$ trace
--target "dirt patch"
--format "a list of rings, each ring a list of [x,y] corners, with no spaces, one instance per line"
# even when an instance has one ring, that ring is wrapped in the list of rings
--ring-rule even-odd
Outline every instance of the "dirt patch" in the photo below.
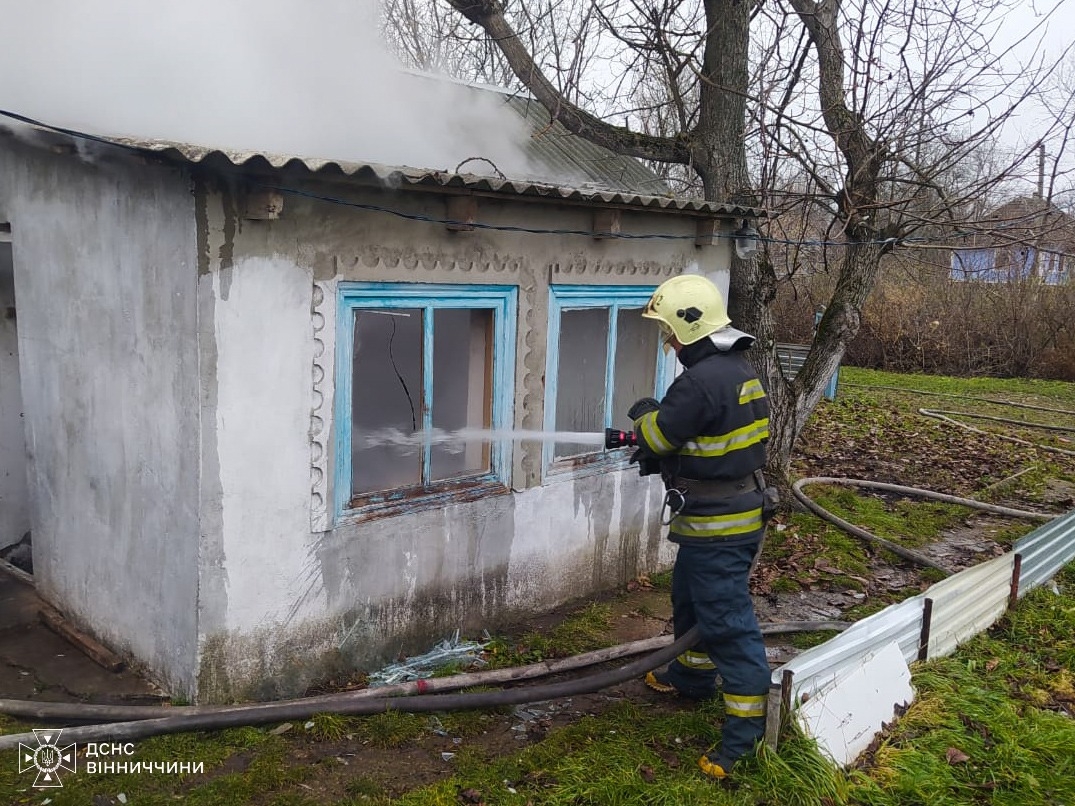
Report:
[[[70,702],[84,700],[103,703],[156,704],[165,698],[158,688],[130,671],[115,673],[106,670],[87,657],[80,649],[44,626],[38,617],[38,612],[46,606],[32,587],[0,571],[0,698],[35,699],[45,701]]]
[[[1011,525],[1011,521],[984,517],[972,517],[958,526],[944,531],[939,540],[924,546],[919,550],[928,557],[956,571],[974,566],[1005,553],[1008,549],[994,538]]]

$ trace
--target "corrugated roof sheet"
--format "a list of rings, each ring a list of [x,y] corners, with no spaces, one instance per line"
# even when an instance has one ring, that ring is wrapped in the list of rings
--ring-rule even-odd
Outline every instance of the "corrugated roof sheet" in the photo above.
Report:
[[[142,140],[130,138],[104,138],[111,142],[140,151],[150,152],[165,158],[198,164],[220,158],[235,166],[257,170],[300,170],[327,177],[347,177],[357,180],[393,186],[455,188],[503,194],[589,202],[733,217],[741,216],[752,217],[762,215],[761,211],[751,207],[664,195],[650,195],[634,192],[609,190],[598,187],[566,187],[526,180],[517,180],[469,174],[313,158],[308,158],[251,151],[235,151],[160,140]],[[540,147],[551,149],[558,147],[552,140]],[[635,162],[643,172],[644,167]]]
[[[108,142],[168,159],[196,164],[226,164],[253,171],[299,171],[331,178],[343,178],[395,187],[459,188],[472,191],[684,212],[689,214],[725,217],[757,217],[765,214],[757,208],[672,195],[666,182],[637,159],[614,153],[568,131],[560,122],[554,122],[541,104],[527,95],[493,87],[452,81],[475,96],[475,108],[486,108],[491,104],[503,104],[521,118],[530,135],[522,146],[531,167],[525,178],[509,178],[500,173],[492,163],[478,157],[460,164],[453,171],[301,156],[263,151],[220,148],[175,141],[81,133],[22,118],[48,144],[67,142],[77,144],[79,137]],[[410,79],[442,83],[450,79],[414,72]],[[480,173],[491,168],[496,177]],[[0,117],[0,130],[6,128]]]
[[[500,173],[494,164],[480,157],[462,162],[453,171],[403,167],[376,162],[361,162],[207,146],[168,140],[157,140],[71,131],[11,115],[36,131],[44,144],[74,143],[81,139],[110,143],[169,159],[199,164],[223,160],[238,168],[256,171],[297,171],[395,187],[424,187],[455,188],[508,195],[650,208],[721,217],[759,217],[765,214],[754,207],[673,196],[664,180],[636,159],[618,154],[569,132],[561,123],[554,123],[543,105],[527,96],[495,87],[462,84],[480,103],[503,103],[523,120],[530,134],[523,147],[532,169],[525,178],[510,178]],[[443,82],[445,78],[416,74],[416,80]],[[465,164],[472,171],[491,170],[496,176],[462,170]]]

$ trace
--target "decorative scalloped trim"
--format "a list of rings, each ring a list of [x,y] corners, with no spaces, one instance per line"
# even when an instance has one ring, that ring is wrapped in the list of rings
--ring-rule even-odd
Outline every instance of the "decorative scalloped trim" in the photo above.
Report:
[[[328,481],[329,471],[327,424],[332,407],[332,371],[334,350],[332,342],[336,281],[313,282],[311,306],[311,320],[313,336],[312,385],[310,432],[311,458],[311,532],[325,532],[331,528]]]
[[[431,272],[441,270],[469,273],[514,274],[519,272],[525,262],[522,257],[509,255],[477,253],[471,256],[463,256],[429,252],[415,252],[406,247],[399,248],[369,245],[359,255],[351,257],[341,257],[337,259],[337,268],[340,274],[351,279],[359,279],[350,277],[354,270],[378,268],[401,269],[411,272]]]
[[[588,260],[580,255],[569,262],[556,262],[549,265],[550,277],[575,275],[606,276],[670,277],[679,272],[680,267],[649,261],[642,262],[630,261],[604,261]]]

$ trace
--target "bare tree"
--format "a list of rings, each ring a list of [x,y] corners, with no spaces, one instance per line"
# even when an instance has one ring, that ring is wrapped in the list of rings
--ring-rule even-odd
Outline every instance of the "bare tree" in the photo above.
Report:
[[[621,153],[695,172],[706,199],[764,205],[776,214],[776,232],[794,233],[797,223],[811,222],[821,246],[806,258],[824,260],[834,272],[833,289],[806,363],[792,382],[783,378],[776,356],[771,306],[779,282],[770,250],[756,260],[732,259],[730,313],[738,325],[760,336],[752,358],[769,380],[772,408],[769,472],[787,484],[792,447],[860,325],[861,313],[884,256],[912,240],[965,220],[967,203],[990,191],[1028,156],[1018,153],[994,172],[973,176],[961,168],[1041,86],[1042,59],[1014,66],[1011,47],[994,53],[989,40],[1011,11],[1014,0],[776,0],[765,4],[742,0],[597,0],[586,23],[597,26],[601,55],[618,60],[619,81],[592,93],[565,94],[555,77],[566,71],[576,88],[582,81],[576,66],[538,59],[522,35],[518,7],[495,0],[446,0],[498,47],[516,77],[568,130]],[[555,16],[558,2],[536,4]],[[750,54],[752,26],[757,39]]]

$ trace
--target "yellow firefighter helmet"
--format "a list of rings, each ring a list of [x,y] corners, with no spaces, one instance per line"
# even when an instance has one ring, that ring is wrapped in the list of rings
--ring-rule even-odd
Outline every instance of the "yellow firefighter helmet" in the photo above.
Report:
[[[667,280],[656,289],[643,311],[642,317],[657,320],[666,337],[674,336],[682,345],[688,345],[728,326],[731,322],[727,314],[725,303],[719,290],[710,280],[698,275],[682,275]]]

